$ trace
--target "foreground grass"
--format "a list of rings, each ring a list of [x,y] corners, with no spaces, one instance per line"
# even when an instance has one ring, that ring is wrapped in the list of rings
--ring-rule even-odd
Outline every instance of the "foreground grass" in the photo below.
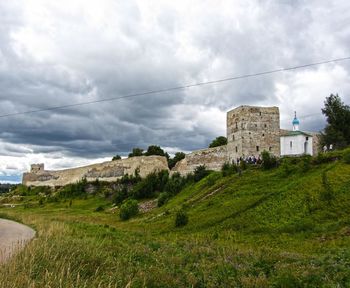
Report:
[[[38,237],[28,245],[26,249],[0,268],[0,287],[295,287],[350,287],[350,165],[339,162],[320,165],[307,171],[297,171],[286,176],[280,168],[270,171],[253,170],[247,171],[240,178],[237,174],[225,178],[218,173],[213,173],[198,183],[188,187],[162,207],[125,222],[120,221],[117,214],[109,210],[109,201],[99,197],[90,197],[86,199],[74,199],[70,206],[68,202],[51,203],[40,206],[35,202],[26,209],[24,205],[13,208],[1,208],[0,212],[35,228],[38,232]],[[182,228],[174,228],[174,214],[180,208],[185,209],[189,216],[189,224]],[[322,199],[325,187],[322,182],[322,173],[327,174],[333,195],[330,201]],[[103,212],[93,212],[98,205],[108,208]]]

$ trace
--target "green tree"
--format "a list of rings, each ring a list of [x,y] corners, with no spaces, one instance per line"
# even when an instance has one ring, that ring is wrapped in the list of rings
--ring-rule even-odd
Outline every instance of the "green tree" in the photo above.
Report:
[[[270,169],[277,167],[277,159],[276,157],[265,150],[261,153],[262,159],[262,168],[267,170]]]
[[[155,145],[150,145],[145,153],[146,156],[157,155],[162,156],[166,156],[166,154],[163,149],[159,146]]]
[[[142,156],[143,154],[143,149],[139,148],[133,148],[132,151],[128,156],[129,157],[133,157]]]
[[[209,146],[209,148],[217,147],[219,146],[226,145],[227,143],[227,138],[223,136],[220,136],[218,137],[212,141],[212,142]]]
[[[328,98],[327,96],[324,103],[324,107],[321,112],[326,116],[327,124],[324,131],[321,135],[321,146],[333,144],[334,148],[342,148],[350,144],[350,107],[344,104],[339,96],[331,94]]]
[[[169,159],[168,164],[168,165],[171,170],[174,166],[175,168],[176,163],[185,158],[185,153],[181,152],[177,152],[173,158]]]
[[[120,210],[120,219],[123,220],[127,220],[131,218],[133,216],[137,215],[139,211],[138,204],[137,200],[132,199],[128,199],[121,205]]]
[[[121,156],[119,155],[115,155],[114,157],[113,155],[112,161],[119,160],[121,159]]]

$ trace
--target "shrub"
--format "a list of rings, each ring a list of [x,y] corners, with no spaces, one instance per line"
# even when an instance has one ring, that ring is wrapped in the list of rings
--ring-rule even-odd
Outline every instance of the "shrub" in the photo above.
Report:
[[[120,219],[123,220],[127,220],[131,218],[133,216],[137,215],[139,211],[138,204],[137,200],[132,199],[128,199],[121,205],[120,210]]]
[[[312,156],[308,155],[304,155],[299,158],[300,162],[299,160],[299,168],[301,171],[302,172],[306,172],[310,170],[311,166]]]
[[[166,203],[167,203],[170,198],[171,195],[167,192],[164,192],[160,194],[158,198],[158,207],[160,207],[164,205]]]
[[[104,211],[104,208],[102,206],[98,206],[95,210],[95,212],[100,212]]]
[[[210,171],[206,169],[205,165],[200,165],[195,168],[193,178],[194,176],[194,181],[197,182],[204,178],[208,175],[209,175]]]
[[[113,198],[113,202],[118,205],[120,205],[126,198],[127,200],[128,194],[128,190],[126,186],[124,184],[121,189],[117,191]]]
[[[262,158],[262,168],[267,170],[270,169],[277,167],[277,158],[271,154],[267,151],[263,151],[261,154]]]
[[[87,183],[86,179],[82,179],[82,180],[74,184],[69,184],[63,187],[58,191],[57,196],[63,198],[69,198],[78,197],[83,195],[86,194],[85,189]]]
[[[295,172],[296,171],[295,158],[284,157],[283,159],[282,157],[281,164],[280,168],[282,172],[283,177],[284,176],[288,176]]]
[[[187,213],[183,210],[179,210],[176,214],[175,221],[175,227],[180,227],[185,226],[188,222],[188,217]]]
[[[168,171],[164,170],[164,171],[157,172],[159,173],[154,172],[148,175],[134,186],[131,192],[131,194],[134,198],[139,199],[147,198],[151,198],[156,194],[154,193],[159,192],[164,191],[164,188],[169,179],[169,175]]]
[[[177,194],[183,189],[186,184],[186,178],[182,177],[181,176],[179,173],[174,173],[168,181],[164,187],[164,191],[168,192],[172,195],[176,195]]]
[[[235,164],[231,164],[226,162],[226,163],[223,164],[221,170],[223,178],[224,177],[229,176],[237,172],[237,166]]]

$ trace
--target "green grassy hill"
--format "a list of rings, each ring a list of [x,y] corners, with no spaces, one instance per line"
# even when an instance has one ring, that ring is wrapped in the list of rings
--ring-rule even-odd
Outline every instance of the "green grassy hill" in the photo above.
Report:
[[[312,164],[301,161],[265,171],[252,166],[242,173],[224,177],[220,172],[212,173],[199,182],[189,185],[164,205],[126,221],[121,221],[118,216],[118,210],[112,209],[109,201],[99,196],[93,196],[65,201],[37,205],[33,197],[25,204],[12,209],[1,207],[0,212],[7,217],[14,217],[37,228],[38,238],[0,271],[0,287],[100,287],[180,287],[350,287],[350,165],[339,160],[321,164]],[[187,225],[179,228],[174,227],[175,216],[178,210],[186,211],[189,220]],[[105,211],[93,212],[97,206],[105,207]]]

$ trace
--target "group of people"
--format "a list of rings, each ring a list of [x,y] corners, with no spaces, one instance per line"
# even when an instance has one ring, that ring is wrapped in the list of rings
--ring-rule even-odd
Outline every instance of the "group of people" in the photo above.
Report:
[[[327,145],[323,146],[323,152],[332,151],[333,149],[333,144],[330,144],[328,148]]]
[[[254,165],[263,163],[262,162],[262,160],[259,154],[258,158],[257,156],[256,158],[253,154],[252,156],[240,157],[236,159],[236,163],[233,164],[239,165],[243,160],[246,164],[252,164]],[[234,160],[233,161],[234,163]]]

